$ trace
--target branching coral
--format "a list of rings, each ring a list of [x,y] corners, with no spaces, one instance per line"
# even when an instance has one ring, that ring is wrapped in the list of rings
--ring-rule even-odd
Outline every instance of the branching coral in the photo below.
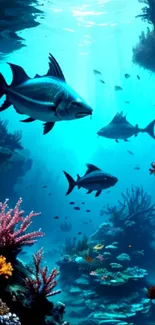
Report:
[[[41,249],[33,256],[34,260],[35,274],[35,279],[29,278],[26,279],[26,283],[32,295],[36,295],[40,297],[47,297],[55,295],[61,292],[61,290],[53,290],[56,286],[57,285],[57,281],[55,279],[58,273],[57,268],[53,269],[49,276],[47,275],[48,271],[48,267],[46,266],[42,268],[40,266],[42,260],[43,254],[43,249]]]
[[[142,14],[135,16],[138,17],[142,18],[143,21],[147,21],[149,23],[154,25],[155,28],[155,1],[153,0],[140,0],[138,1],[145,4],[148,5],[143,8],[142,9]]]
[[[0,275],[4,275],[5,277],[6,278],[7,278],[12,275],[13,268],[11,264],[12,263],[8,263],[7,264],[6,259],[4,256],[0,256]]]
[[[122,227],[122,221],[134,220],[137,218],[141,218],[141,216],[143,216],[143,220],[153,218],[155,215],[155,204],[151,205],[151,196],[150,196],[145,192],[144,191],[142,187],[132,187],[130,192],[128,188],[125,193],[126,194],[122,193],[122,197],[123,201],[118,201],[118,205],[117,205],[110,207],[109,205],[101,210],[101,215],[102,215],[106,214],[110,216],[110,221],[114,224],[118,223],[117,224],[117,226],[121,225]]]
[[[0,142],[1,146],[6,147],[7,147],[13,151],[16,149],[22,149],[21,141],[22,135],[21,131],[17,131],[11,134],[12,133],[9,133],[7,129],[8,121],[0,121],[0,130],[1,140]]]
[[[35,216],[39,216],[39,213],[34,213],[33,211],[28,215],[25,217],[23,217],[24,210],[20,210],[20,206],[22,202],[22,201],[21,197],[14,208],[15,209],[8,209],[7,200],[3,203],[1,201],[0,206],[0,252],[7,250],[7,252],[10,248],[10,250],[16,252],[20,249],[22,245],[26,245],[33,244],[36,240],[36,238],[44,236],[43,235],[43,234],[40,230],[25,234],[26,231],[31,224],[32,223],[31,219]]]

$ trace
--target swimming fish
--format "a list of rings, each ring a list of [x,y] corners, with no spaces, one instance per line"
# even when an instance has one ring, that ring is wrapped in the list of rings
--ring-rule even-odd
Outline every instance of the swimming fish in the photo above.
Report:
[[[13,77],[12,83],[8,86],[2,74],[0,72],[0,98],[5,94],[6,98],[0,109],[0,111],[3,111],[12,105],[19,114],[24,114],[30,116],[21,122],[31,122],[38,120],[45,122],[43,135],[44,134],[48,133],[53,127],[56,121],[69,120],[78,119],[92,114],[92,109],[71,87],[67,84],[61,68],[53,56],[49,53],[49,69],[46,75],[42,76],[37,74],[33,79],[30,79],[22,67],[8,62],[12,71]]]
[[[95,69],[93,70],[94,74],[98,75],[102,75],[102,73],[98,70]]]
[[[131,76],[127,73],[124,75],[126,79],[129,79],[130,77]]]
[[[121,140],[127,141],[127,139],[134,135],[137,136],[139,132],[145,133],[143,132],[145,132],[149,134],[154,140],[155,138],[155,131],[154,133],[155,120],[154,120],[145,128],[139,128],[138,125],[134,126],[127,121],[126,116],[123,115],[123,112],[119,113],[117,113],[112,120],[108,125],[100,129],[97,133],[100,136],[107,138],[114,139],[118,142],[118,139],[123,139]]]
[[[70,194],[74,188],[76,186],[77,186],[79,190],[82,187],[89,190],[88,191],[87,194],[91,193],[92,191],[96,191],[96,197],[100,195],[103,189],[106,189],[116,184],[118,180],[117,178],[109,174],[105,173],[100,169],[94,165],[92,164],[86,164],[87,168],[87,170],[84,176],[82,177],[81,178],[78,174],[77,176],[77,180],[75,181],[68,173],[64,171],[64,173],[68,181],[69,185],[68,191],[67,191],[66,195]]]
[[[123,89],[123,88],[119,86],[115,86],[115,90],[118,91],[124,90]]]
[[[152,162],[151,164],[151,168],[149,169],[150,175],[153,174],[155,175],[155,162]]]

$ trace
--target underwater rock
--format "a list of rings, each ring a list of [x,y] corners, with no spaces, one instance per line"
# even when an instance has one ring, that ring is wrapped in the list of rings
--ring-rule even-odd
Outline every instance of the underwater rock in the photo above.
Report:
[[[118,269],[124,267],[120,264],[116,263],[110,263],[111,268]]]
[[[75,281],[74,283],[80,286],[80,287],[84,287],[89,285],[89,277],[84,275],[83,276],[76,280]]]
[[[21,324],[18,317],[17,318],[16,314],[13,314],[9,312],[10,313],[8,313],[4,315],[0,315],[0,324],[7,325],[21,325]]]
[[[111,244],[111,245],[106,246],[105,249],[109,249],[113,250],[118,249],[118,247],[114,245]]]
[[[131,260],[129,255],[127,253],[123,253],[119,255],[115,258],[119,261],[130,261]]]
[[[72,294],[76,294],[81,292],[81,289],[77,287],[73,287],[68,291]]]

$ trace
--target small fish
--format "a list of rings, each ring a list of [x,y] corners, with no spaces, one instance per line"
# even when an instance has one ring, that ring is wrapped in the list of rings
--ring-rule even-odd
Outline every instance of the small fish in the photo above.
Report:
[[[148,288],[148,298],[153,299],[155,299],[155,285]]]
[[[111,139],[115,139],[118,143],[118,139],[125,140],[123,141],[128,141],[128,138],[132,137],[133,135],[136,136],[141,132],[144,133],[148,133],[154,140],[155,138],[155,131],[154,133],[155,120],[154,120],[145,128],[139,128],[137,124],[135,126],[131,124],[127,121],[126,116],[125,117],[122,111],[121,113],[117,113],[112,120],[108,125],[100,129],[97,133],[100,136]]]
[[[153,174],[155,175],[155,162],[152,162],[151,165],[152,168],[149,169],[150,175]]]
[[[28,123],[39,120],[44,122],[44,130],[43,134],[47,134],[54,126],[56,122],[60,121],[77,119],[92,115],[92,109],[67,83],[63,73],[56,59],[49,53],[49,68],[47,74],[43,76],[37,75],[31,80],[22,67],[11,63],[8,63],[11,69],[13,77],[11,85],[7,84],[2,74],[0,72],[0,97],[6,94],[6,98],[0,109],[0,113],[13,105],[17,113],[26,115],[29,117],[20,121]]]
[[[98,70],[94,69],[93,71],[95,75],[102,75],[102,73]]]
[[[53,193],[48,193],[48,196],[51,196],[52,194]]]
[[[74,207],[74,210],[80,210],[80,207]]]
[[[138,75],[137,74],[137,79],[140,80],[140,76]]]
[[[104,248],[104,245],[100,244],[98,244],[94,246],[93,249],[96,250],[100,250]]]
[[[131,76],[127,73],[124,75],[126,79],[129,79],[130,77]]]
[[[131,102],[129,101],[125,101],[125,104],[129,104]]]
[[[101,79],[100,78],[100,82],[103,84],[105,84],[105,81]]]
[[[74,205],[76,203],[72,201],[68,203],[71,205]]]
[[[93,258],[89,256],[86,256],[85,260],[89,263],[93,262]]]
[[[47,186],[45,185],[41,188],[47,188]]]
[[[103,190],[115,185],[117,183],[118,179],[115,177],[109,174],[105,173],[99,168],[96,166],[92,164],[87,164],[87,170],[85,174],[81,178],[78,174],[77,176],[77,180],[75,181],[68,173],[64,171],[64,173],[68,181],[69,185],[66,195],[70,194],[76,185],[79,188],[83,187],[84,188],[88,190],[87,194],[89,194],[93,192],[94,191],[96,191],[95,197],[97,197],[101,194],[102,190]]]
[[[87,209],[86,211],[87,213],[91,212],[91,210]]]
[[[114,91],[119,91],[123,90],[123,88],[119,86],[116,85],[114,89],[116,90]]]
[[[132,151],[128,150],[127,151],[128,153],[133,156],[134,154]]]
[[[135,166],[134,169],[135,170],[140,170],[140,167],[139,166]]]
[[[85,203],[86,202],[82,202],[83,206]]]
[[[78,232],[78,235],[81,235],[82,233],[83,232]]]
[[[54,219],[59,219],[59,216],[55,216]]]

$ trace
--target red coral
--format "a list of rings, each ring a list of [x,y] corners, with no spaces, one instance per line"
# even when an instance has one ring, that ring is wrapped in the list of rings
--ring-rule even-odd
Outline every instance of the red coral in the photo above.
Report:
[[[34,261],[35,271],[35,279],[29,278],[26,279],[26,283],[32,294],[35,294],[39,296],[47,297],[55,295],[61,292],[61,290],[53,290],[57,284],[58,283],[55,279],[58,273],[56,268],[54,268],[51,272],[49,276],[47,275],[48,271],[48,267],[46,266],[42,268],[40,266],[42,260],[43,254],[43,249],[40,249],[33,257]]]
[[[25,217],[23,217],[24,210],[20,210],[20,206],[22,202],[22,201],[21,197],[14,208],[15,209],[8,209],[8,204],[7,206],[8,198],[4,203],[0,202],[0,247],[1,249],[6,248],[18,248],[22,246],[23,245],[27,245],[32,244],[37,241],[36,240],[37,237],[41,237],[44,235],[40,230],[25,234],[26,231],[31,224],[32,223],[31,219],[35,216],[37,216],[41,213],[34,213],[33,211],[28,215]]]

